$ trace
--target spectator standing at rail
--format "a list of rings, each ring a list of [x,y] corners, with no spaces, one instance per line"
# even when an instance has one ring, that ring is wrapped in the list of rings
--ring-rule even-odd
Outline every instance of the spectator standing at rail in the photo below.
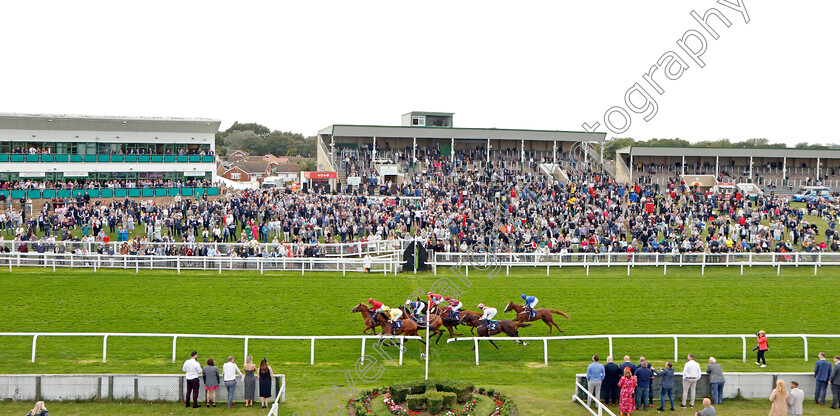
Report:
[[[771,409],[768,416],[788,416],[788,392],[787,392],[784,380],[778,379],[776,382],[776,386],[771,393],[769,399],[772,403]]]
[[[788,412],[789,416],[801,416],[803,412],[804,395],[804,391],[798,388],[799,384],[795,381],[791,381],[790,384],[791,391],[790,392],[788,402]]]
[[[815,364],[814,374],[816,381],[816,386],[814,399],[814,403],[820,405],[825,405],[826,391],[832,368],[831,364],[826,359],[826,353],[821,352],[818,359]]]
[[[673,383],[674,375],[673,364],[669,361],[664,369],[660,367],[659,371],[662,376],[660,387],[661,387],[660,400],[660,407],[656,410],[664,411],[664,408],[666,393],[670,401],[670,408],[672,412],[674,410],[673,389]]]
[[[209,358],[207,361],[206,366],[202,368],[202,376],[205,387],[206,406],[210,408],[210,397],[212,392],[213,402],[213,407],[216,407],[217,397],[217,390],[220,384],[219,368],[215,364],[213,358]]]
[[[267,363],[267,359],[263,358],[260,363],[259,370],[259,386],[262,408],[267,408],[271,397],[272,396],[271,389],[272,380],[274,376],[273,370]]]
[[[829,380],[829,384],[831,385],[832,395],[832,404],[831,409],[837,409],[840,405],[840,356],[834,356],[834,365],[832,368]]]
[[[185,402],[185,407],[190,407],[190,396],[192,393],[192,407],[196,408],[200,407],[197,402],[198,398],[199,382],[198,377],[200,376],[202,369],[197,360],[198,353],[192,350],[190,359],[186,360],[182,367],[182,372],[184,370],[187,387]]]
[[[613,362],[612,356],[608,356],[606,359],[607,362],[604,366],[604,379],[602,385],[603,394],[602,395],[604,403],[611,406],[615,406],[618,402],[620,389],[619,388],[618,383],[621,376],[621,370],[618,365]]]
[[[632,372],[628,366],[623,369],[623,375],[618,384],[621,388],[619,405],[620,415],[631,415],[635,409],[635,401],[634,396],[637,383],[636,377],[632,375]]]
[[[696,392],[696,386],[697,382],[701,376],[701,369],[699,364],[693,359],[695,358],[693,354],[687,356],[688,360],[686,363],[682,374],[683,392],[682,402],[680,407],[685,408],[689,392],[691,397],[690,405],[693,409],[694,405]]]
[[[715,357],[710,357],[706,372],[708,374],[711,392],[714,406],[722,403],[722,395],[725,379],[722,370],[721,365],[717,363]]]
[[[253,363],[253,359],[251,355],[245,357],[245,364],[243,365],[244,379],[245,407],[252,407],[255,395],[255,385],[256,387],[255,373],[257,366]]]
[[[623,375],[624,368],[630,368],[631,373],[635,372],[636,366],[632,363],[630,361],[630,357],[628,356],[624,356],[624,361],[623,363],[619,365],[619,367]]]
[[[370,273],[372,262],[372,258],[370,254],[366,254],[363,260],[364,264],[365,273]]]
[[[643,411],[647,411],[650,404],[650,389],[653,373],[648,367],[648,363],[644,360],[636,369],[634,374],[637,380],[636,395],[636,408],[638,409],[643,407]]]
[[[238,367],[234,362],[234,356],[229,356],[226,363],[223,366],[223,374],[225,386],[227,390],[228,400],[228,408],[232,408],[234,404],[234,397],[236,385],[236,376],[242,374]]]
[[[766,367],[766,362],[765,355],[767,350],[769,349],[767,343],[767,337],[765,331],[761,330],[756,334],[757,338],[757,360],[756,364],[762,368]]]
[[[589,395],[587,397],[587,406],[591,406],[591,401],[593,394],[596,398],[599,402],[601,398],[601,386],[605,376],[605,370],[603,365],[599,363],[599,356],[595,354],[592,358],[593,362],[588,365],[586,376]]]

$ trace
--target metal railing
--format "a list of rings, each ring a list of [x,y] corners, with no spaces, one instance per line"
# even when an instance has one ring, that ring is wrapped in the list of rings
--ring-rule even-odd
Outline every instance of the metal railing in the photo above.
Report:
[[[572,395],[572,399],[578,402],[593,415],[601,416],[605,413],[611,416],[615,416],[615,414],[597,398],[594,396],[585,388],[578,382],[575,382],[576,388],[576,392]],[[597,403],[597,413],[591,409],[589,405],[584,402],[582,398],[578,396],[578,390],[586,394],[587,397]]]
[[[745,363],[747,359],[747,338],[755,338],[754,334],[746,335],[734,334],[616,334],[614,335],[585,335],[542,337],[499,337],[495,338],[479,337],[449,338],[446,342],[472,341],[474,345],[475,359],[476,365],[479,365],[479,354],[478,341],[482,340],[505,341],[543,341],[544,364],[548,366],[548,341],[599,339],[608,339],[609,356],[613,356],[613,339],[665,338],[674,340],[674,362],[679,362],[679,338],[723,338],[740,339],[742,343],[742,359]],[[804,360],[809,361],[808,338],[840,338],[839,334],[772,334],[767,338],[802,338],[804,348]]]
[[[384,340],[399,341],[400,347],[400,352],[398,365],[402,365],[404,349],[403,345],[405,340],[422,340],[422,337],[401,335],[397,336],[388,334],[372,335],[342,335],[320,336],[277,336],[255,335],[225,335],[203,334],[177,334],[155,333],[105,333],[83,332],[74,333],[70,332],[0,332],[0,337],[7,336],[15,336],[32,337],[32,343],[31,362],[36,362],[37,342],[40,337],[103,337],[102,363],[107,362],[107,349],[109,337],[138,337],[161,338],[172,338],[172,362],[175,363],[177,359],[177,342],[179,338],[230,339],[239,339],[244,340],[244,348],[243,359],[249,355],[249,340],[310,340],[310,366],[315,364],[315,340],[361,340],[361,360],[364,364],[366,341],[370,339],[379,341]]]
[[[259,271],[261,275],[266,271],[300,271],[302,275],[306,272],[341,272],[343,276],[348,272],[364,272],[366,263],[364,258],[350,257],[249,257],[165,256],[137,255],[78,254],[72,253],[0,253],[0,268],[8,267],[10,272],[16,267],[33,267],[52,268],[53,272],[58,268],[92,268],[94,273],[101,269],[120,269],[127,270],[134,269],[137,274],[140,269],[159,270],[176,270],[179,275],[182,270],[216,271],[220,274],[224,271]],[[400,267],[399,255],[396,253],[370,258],[370,273],[397,274]]]
[[[430,263],[435,274],[437,274],[437,267],[464,267],[467,275],[471,266],[486,274],[489,269],[496,271],[504,268],[509,276],[510,267],[522,267],[545,268],[548,276],[552,267],[584,267],[588,276],[590,267],[626,267],[628,277],[632,268],[639,266],[663,267],[663,273],[667,275],[668,266],[701,266],[701,274],[705,273],[705,266],[739,267],[742,275],[744,267],[763,266],[776,267],[779,275],[782,266],[804,267],[814,267],[815,276],[819,267],[826,266],[840,266],[840,253],[830,252],[808,252],[764,253],[742,252],[717,254],[707,253],[575,253],[465,253],[453,252],[449,253],[435,252]]]
[[[308,248],[317,249],[320,255],[337,257],[391,254],[404,251],[413,240],[396,239],[392,240],[380,240],[345,243],[279,243],[259,242],[253,244],[249,242],[158,242],[148,241],[139,243],[139,249],[158,248],[168,249],[174,247],[190,248],[194,250],[204,247],[225,255],[242,248],[252,248],[267,255],[273,252],[281,252],[285,257],[287,252],[291,250],[298,257],[305,257],[301,254]],[[131,241],[111,241],[107,243],[94,241],[89,242],[81,241],[55,241],[44,243],[44,250],[49,253],[53,253],[63,245],[65,251],[81,248],[89,252],[95,252],[101,247],[105,247],[111,253],[118,254],[123,244],[134,245]],[[11,252],[18,252],[21,244],[26,244],[29,252],[36,252],[40,240],[23,241],[5,240],[0,245],[8,247]],[[269,235],[279,235],[278,231],[272,231]]]
[[[278,401],[281,403],[285,403],[286,384],[285,379],[284,374],[281,381],[281,385],[277,394],[274,402],[271,407],[271,409],[268,416],[279,416],[279,405]]]

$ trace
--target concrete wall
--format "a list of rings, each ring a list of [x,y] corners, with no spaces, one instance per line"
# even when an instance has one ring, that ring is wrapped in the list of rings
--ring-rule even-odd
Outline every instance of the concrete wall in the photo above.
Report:
[[[752,399],[768,399],[777,379],[784,380],[789,390],[789,381],[797,381],[801,390],[805,391],[806,403],[808,397],[813,397],[816,385],[813,373],[724,373],[725,381],[723,392],[723,398],[735,398],[739,393],[743,398]],[[696,391],[697,402],[701,402],[703,397],[711,397],[711,392],[707,375],[704,373],[697,384]],[[682,373],[675,373],[673,394],[675,402],[680,402],[682,398]],[[653,397],[658,401],[660,394],[660,385],[661,377],[656,377],[654,381]],[[578,374],[577,379],[580,384],[587,387],[585,374]],[[580,392],[576,392],[580,398],[586,399],[586,395]]]
[[[178,401],[184,399],[186,384],[183,375],[141,375],[119,374],[65,375],[0,375],[0,400],[33,401],[37,400],[54,401],[63,401],[101,399],[118,399],[160,401]],[[244,400],[244,383],[238,377],[235,397],[238,402]],[[273,399],[282,381],[278,374],[272,382],[272,395]],[[217,400],[223,403],[227,397],[227,391],[222,382]],[[199,400],[204,400],[204,385],[201,381]],[[259,398],[259,386],[257,381],[255,395]]]

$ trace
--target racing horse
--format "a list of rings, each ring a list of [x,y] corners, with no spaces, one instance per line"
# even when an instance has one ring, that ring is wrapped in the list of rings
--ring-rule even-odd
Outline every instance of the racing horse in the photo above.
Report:
[[[462,325],[469,326],[471,334],[475,334],[476,325],[481,325],[481,320],[464,321],[459,319],[457,324]],[[471,315],[477,317],[475,318],[480,318],[482,314],[473,311],[467,310],[460,310],[460,317],[467,315]],[[463,335],[461,334],[455,334],[458,335]]]
[[[416,322],[414,317],[403,305],[398,308],[403,312],[403,316],[408,318],[415,322],[416,326],[420,329],[430,330],[438,335],[435,341],[436,345],[439,344],[439,340],[444,332],[439,329],[444,326],[443,321],[440,315],[430,312],[428,315],[429,322],[424,323]],[[425,318],[426,314],[420,315]]]
[[[440,314],[444,312],[439,304],[432,307],[429,311],[430,315],[435,315],[441,316],[442,319],[442,326],[448,330],[450,338],[454,338],[457,336],[464,335],[461,333],[455,333],[454,330],[457,329],[458,320],[449,319],[448,311],[444,317]],[[428,308],[427,302],[422,300],[418,297],[417,300],[423,303]],[[407,312],[404,307],[401,307],[405,316],[407,316]],[[461,310],[460,313],[464,313]]]
[[[517,315],[513,320],[517,322],[528,322],[541,320],[547,324],[549,328],[549,333],[552,333],[553,328],[556,327],[561,333],[565,331],[558,326],[554,320],[553,314],[558,314],[564,316],[567,320],[571,319],[569,315],[559,310],[541,309],[536,309],[536,317],[532,317],[525,312],[525,307],[511,302],[504,308],[504,313],[508,313],[512,310],[516,311]]]
[[[513,321],[511,320],[500,320],[496,322],[496,329],[490,330],[481,322],[480,317],[476,315],[464,314],[458,323],[470,325],[476,327],[477,335],[480,337],[488,337],[488,341],[498,350],[499,348],[489,337],[500,333],[504,333],[510,337],[519,337],[518,328],[531,326],[533,324]],[[528,343],[518,340],[516,341],[523,345],[528,345]],[[472,350],[476,349],[474,346]]]
[[[364,319],[365,327],[362,334],[366,334],[368,331],[372,330],[374,335],[376,335],[376,331],[375,327],[382,324],[374,317],[371,317],[373,313],[367,305],[363,303],[360,303],[350,311],[353,313],[361,313]]]

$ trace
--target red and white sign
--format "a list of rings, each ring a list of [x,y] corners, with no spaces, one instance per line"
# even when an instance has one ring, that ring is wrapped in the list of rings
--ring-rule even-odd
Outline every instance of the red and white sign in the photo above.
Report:
[[[304,178],[309,179],[333,179],[337,178],[337,173],[335,172],[304,172]]]

